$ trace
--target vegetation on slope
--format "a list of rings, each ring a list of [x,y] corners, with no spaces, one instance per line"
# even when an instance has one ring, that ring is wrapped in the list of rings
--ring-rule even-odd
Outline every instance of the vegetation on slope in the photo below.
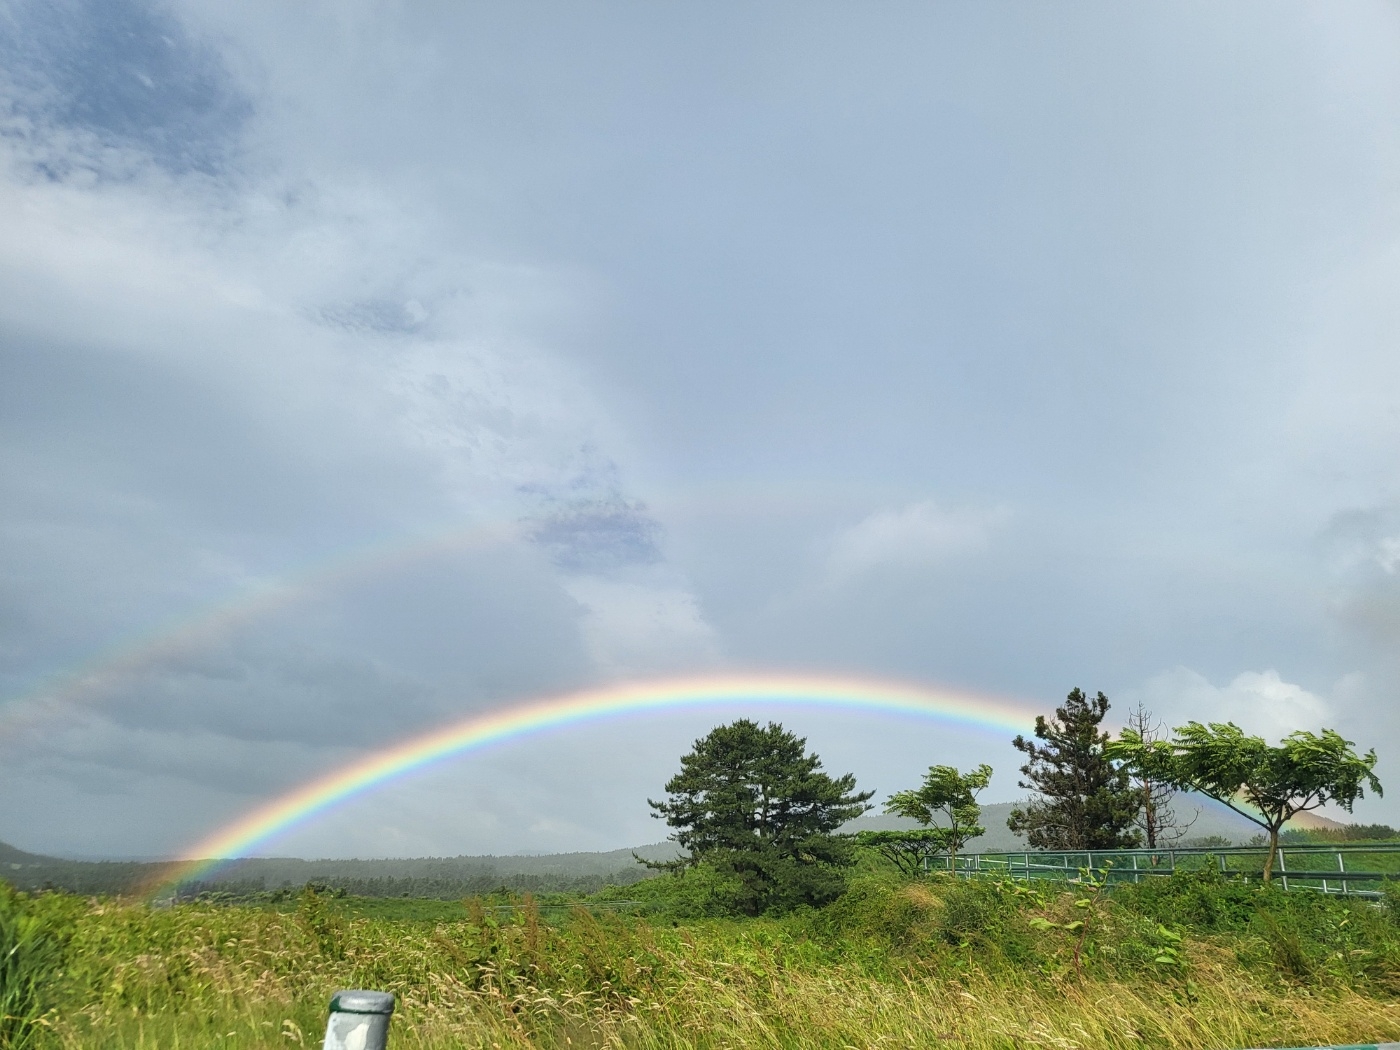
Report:
[[[858,873],[847,893],[826,908],[764,918],[689,918],[718,877],[695,871],[643,884],[651,897],[640,914],[542,909],[534,899],[376,902],[306,893],[292,906],[185,904],[163,909],[55,894],[5,896],[4,915],[49,929],[60,957],[15,953],[34,978],[28,1019],[6,1032],[8,1046],[101,1047],[318,1045],[328,995],[340,986],[392,989],[401,999],[391,1039],[394,1050],[468,1045],[706,1047],[900,1046],[1231,1047],[1390,1039],[1400,1036],[1400,925],[1391,909],[1367,903],[1236,885],[1208,871],[1099,892],[1094,886],[1040,886],[942,877],[905,881],[886,873]]]

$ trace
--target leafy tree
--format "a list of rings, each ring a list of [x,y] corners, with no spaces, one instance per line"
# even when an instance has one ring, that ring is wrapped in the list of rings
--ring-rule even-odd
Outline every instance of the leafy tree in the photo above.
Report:
[[[905,875],[913,876],[919,873],[926,859],[941,848],[940,829],[932,828],[921,829],[862,831],[855,836],[856,845],[871,849],[892,863]]]
[[[1171,804],[1177,793],[1177,788],[1169,782],[1154,778],[1150,773],[1129,767],[1129,774],[1133,789],[1138,794],[1140,806],[1134,822],[1141,833],[1145,845],[1150,849],[1177,844],[1195,822],[1200,813],[1184,821],[1179,817]],[[1163,738],[1163,725],[1140,703],[1127,717],[1127,728],[1134,732],[1144,741],[1150,743]]]
[[[1262,878],[1270,882],[1278,849],[1280,828],[1295,815],[1333,802],[1349,812],[1368,786],[1379,796],[1383,788],[1374,773],[1375,750],[1358,757],[1349,741],[1327,728],[1319,734],[1303,731],[1294,732],[1274,747],[1260,737],[1248,735],[1232,723],[1192,723],[1174,730],[1173,739],[1150,741],[1128,728],[1111,747],[1110,754],[1128,767],[1184,789],[1196,790],[1221,802],[1265,830],[1269,845]]]
[[[834,778],[822,771],[819,756],[806,754],[806,742],[774,722],[762,727],[745,718],[713,730],[681,758],[681,771],[666,783],[667,801],[648,801],[656,816],[678,830],[671,836],[689,855],[664,866],[677,870],[703,863],[736,877],[745,889],[741,909],[752,914],[808,903],[820,905],[844,890],[844,869],[852,863],[849,836],[836,834],[840,825],[871,808],[866,804],[873,792],[856,792],[852,774]]]
[[[1140,841],[1133,824],[1141,803],[1130,782],[1127,770],[1116,767],[1105,752],[1110,736],[1098,730],[1110,703],[1101,691],[1092,701],[1076,687],[1050,720],[1038,715],[1034,735],[1045,744],[1038,744],[1018,735],[1012,744],[1029,757],[1021,772],[1027,777],[1019,786],[1038,792],[1041,797],[1012,812],[1007,822],[1012,831],[1025,832],[1032,848],[1069,850],[1106,849],[1136,846]]]
[[[975,796],[988,785],[993,771],[989,765],[983,764],[965,775],[954,766],[938,765],[930,767],[920,788],[897,792],[888,799],[884,808],[885,812],[917,820],[927,832],[920,836],[920,840],[948,853],[955,871],[957,851],[971,839],[986,832],[978,823],[981,812]],[[932,827],[938,819],[943,822]]]

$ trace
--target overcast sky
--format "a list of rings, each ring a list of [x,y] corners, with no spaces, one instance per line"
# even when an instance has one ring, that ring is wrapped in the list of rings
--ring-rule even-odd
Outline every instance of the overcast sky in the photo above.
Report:
[[[1381,778],[1400,788],[1400,7],[1377,3],[471,3],[0,0],[0,838],[28,850],[90,856],[173,853],[261,801],[384,743],[477,712],[600,683],[707,670],[784,669],[910,679],[1010,697],[1047,712],[1075,685],[1108,693],[1118,712],[1141,699],[1167,722],[1229,718],[1268,736],[1331,725],[1381,754]],[[694,712],[585,727],[502,747],[386,789],[276,843],[271,852],[312,856],[542,852],[623,847],[664,837],[645,806],[714,715]],[[1015,753],[1004,738],[889,717],[784,713],[834,771],[884,794],[912,784],[929,763],[994,764],[989,801],[1017,798]],[[1366,800],[1361,818],[1400,821],[1400,802]]]

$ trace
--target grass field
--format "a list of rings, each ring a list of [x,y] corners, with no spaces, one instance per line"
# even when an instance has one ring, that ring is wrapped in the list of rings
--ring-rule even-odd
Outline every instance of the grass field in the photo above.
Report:
[[[820,912],[746,920],[702,917],[705,886],[667,878],[616,891],[616,899],[641,890],[646,900],[614,911],[542,907],[530,898],[441,902],[304,895],[294,902],[226,905],[194,903],[164,909],[57,894],[4,896],[0,924],[6,947],[6,1014],[0,1045],[67,1048],[319,1046],[328,996],[339,987],[380,987],[400,996],[390,1047],[927,1047],[1250,1047],[1400,1039],[1400,925],[1386,906],[1228,885],[1206,872],[1096,894],[1089,888],[933,877],[913,884],[864,873],[844,898]]]

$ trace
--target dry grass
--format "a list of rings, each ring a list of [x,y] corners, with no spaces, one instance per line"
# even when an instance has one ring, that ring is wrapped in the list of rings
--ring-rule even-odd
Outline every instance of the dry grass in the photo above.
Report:
[[[1183,967],[1152,964],[1154,921],[1110,902],[1096,916],[1095,949],[1083,979],[1067,964],[1065,936],[1035,931],[1029,920],[1073,916],[1073,894],[1029,898],[1003,889],[936,886],[875,887],[825,915],[773,920],[672,922],[586,915],[547,925],[528,906],[499,924],[471,906],[447,923],[348,918],[315,899],[287,915],[249,907],[184,906],[164,911],[110,903],[74,904],[70,961],[62,983],[64,1005],[46,1018],[48,1044],[63,1047],[319,1047],[328,995],[341,986],[385,988],[401,997],[391,1033],[392,1050],[486,1047],[1084,1047],[1227,1048],[1400,1039],[1400,1004],[1394,999],[1386,918],[1355,914],[1371,945],[1340,959],[1314,950],[1318,965],[1304,976],[1282,970],[1259,935],[1248,930],[1186,937]]]

